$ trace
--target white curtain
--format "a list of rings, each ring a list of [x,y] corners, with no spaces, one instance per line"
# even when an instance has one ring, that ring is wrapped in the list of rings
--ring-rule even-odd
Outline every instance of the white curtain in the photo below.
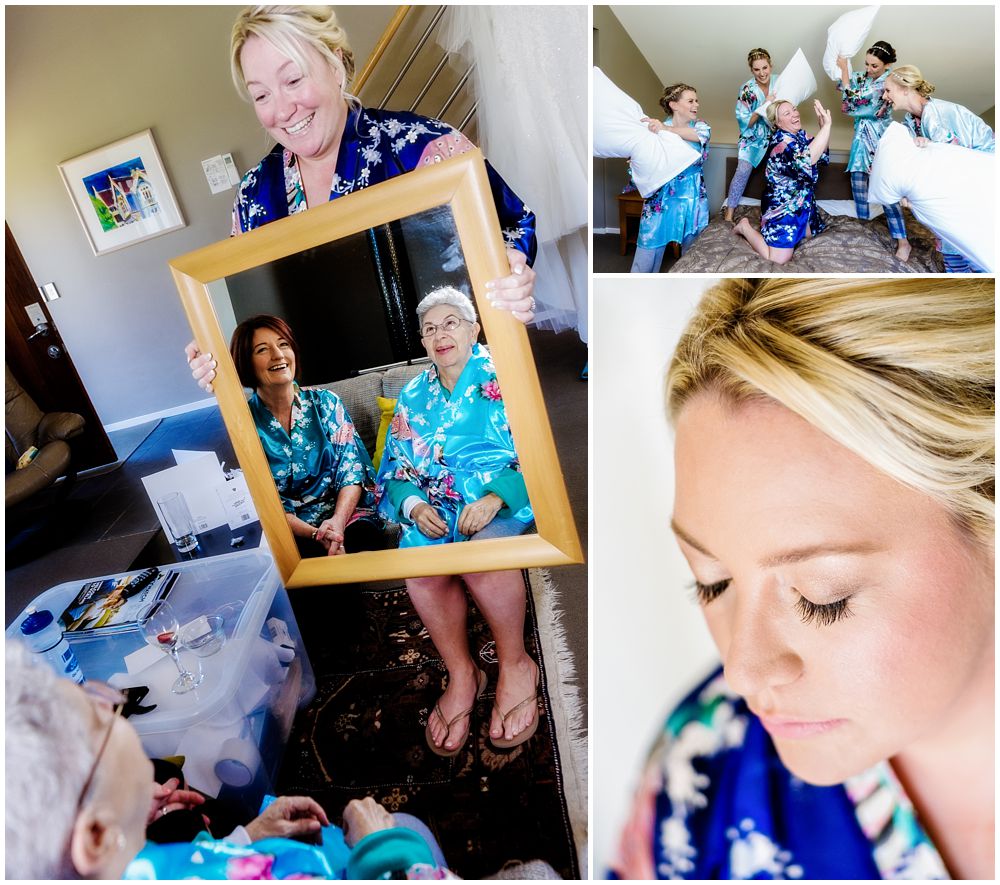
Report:
[[[478,102],[479,141],[486,157],[537,216],[538,256],[534,266],[538,276],[535,289],[537,326],[559,330],[575,327],[583,340],[587,341],[587,252],[588,189],[587,166],[588,24],[586,6],[452,6],[446,11],[437,41],[448,51],[457,52],[476,64],[473,80]]]

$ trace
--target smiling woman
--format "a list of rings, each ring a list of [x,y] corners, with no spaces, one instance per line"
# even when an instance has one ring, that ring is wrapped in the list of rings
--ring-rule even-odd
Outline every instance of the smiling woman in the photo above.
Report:
[[[626,878],[902,878],[993,877],[993,523],[993,283],[889,280],[730,280],[709,290],[681,338],[667,374],[667,408],[676,430],[673,529],[695,578],[695,592],[724,665],[678,705],[652,755],[614,871]]]

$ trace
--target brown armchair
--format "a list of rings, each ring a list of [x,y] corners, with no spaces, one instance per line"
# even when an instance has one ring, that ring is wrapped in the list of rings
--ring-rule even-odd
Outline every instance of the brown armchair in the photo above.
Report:
[[[53,484],[61,476],[74,477],[71,449],[67,441],[83,432],[85,420],[78,414],[66,412],[43,413],[21,386],[5,363],[5,503],[8,510]],[[34,445],[39,451],[33,460],[20,470],[16,469],[19,458]]]

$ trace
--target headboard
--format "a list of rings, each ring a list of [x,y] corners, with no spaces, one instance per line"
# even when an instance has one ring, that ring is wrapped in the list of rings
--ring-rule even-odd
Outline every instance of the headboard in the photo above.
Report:
[[[816,188],[816,200],[853,200],[849,176],[846,171],[846,163],[831,163],[820,167],[819,179]],[[754,199],[761,199],[765,180],[764,169],[766,161],[762,161],[751,173],[744,195]],[[726,194],[733,178],[738,160],[738,157],[726,157]]]

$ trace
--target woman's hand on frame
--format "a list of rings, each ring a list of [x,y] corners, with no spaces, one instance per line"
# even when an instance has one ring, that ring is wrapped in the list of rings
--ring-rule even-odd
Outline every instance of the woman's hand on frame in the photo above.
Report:
[[[509,247],[506,249],[511,273],[507,276],[486,283],[488,297],[493,307],[511,312],[515,319],[527,324],[534,318],[535,300],[533,293],[536,275],[533,269],[527,265],[527,258],[523,252]]]
[[[195,341],[191,340],[185,348],[185,354],[192,376],[198,385],[209,394],[214,390],[212,382],[216,376],[217,362],[213,359],[211,354],[202,354]]]

